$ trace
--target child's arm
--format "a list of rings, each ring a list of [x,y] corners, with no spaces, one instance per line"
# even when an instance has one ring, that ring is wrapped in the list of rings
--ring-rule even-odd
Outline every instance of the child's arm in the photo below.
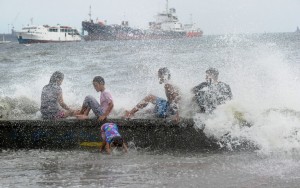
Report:
[[[102,149],[104,149],[106,145],[106,141],[104,141],[102,145],[100,147],[100,152],[104,150]]]
[[[66,110],[71,111],[72,111],[64,102],[63,98],[62,93],[61,93],[58,98],[58,101],[61,107]]]
[[[109,105],[106,111],[103,115],[98,118],[99,121],[103,121],[105,118],[106,120],[106,118],[110,113],[113,108],[114,105],[112,100],[109,104]]]
[[[104,123],[101,127],[101,135],[103,142],[103,143],[100,148],[100,151],[102,151],[105,147],[107,143],[106,141],[106,137],[104,129],[105,124]]]
[[[106,142],[105,146],[107,154],[111,154],[110,144],[107,142]]]
[[[178,90],[173,86],[171,84],[167,84],[165,85],[166,89],[167,92],[170,97],[170,105],[173,110],[174,110],[175,114],[173,117],[173,120],[177,123],[178,123],[180,119],[179,114],[179,102],[181,98],[181,97]]]

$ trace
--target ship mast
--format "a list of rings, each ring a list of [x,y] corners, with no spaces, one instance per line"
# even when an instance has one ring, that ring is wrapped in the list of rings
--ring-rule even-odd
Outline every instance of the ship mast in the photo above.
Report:
[[[89,10],[89,14],[88,14],[90,19],[90,23],[92,19],[91,18],[92,14],[91,13],[91,6],[90,4]]]
[[[166,0],[166,13],[168,16],[169,11],[168,0]]]
[[[193,22],[193,14],[190,14],[190,22],[193,26],[194,23]]]

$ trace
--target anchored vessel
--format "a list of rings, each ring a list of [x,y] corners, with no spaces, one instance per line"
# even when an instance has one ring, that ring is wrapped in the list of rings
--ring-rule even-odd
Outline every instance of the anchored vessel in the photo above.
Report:
[[[35,26],[31,26],[23,27],[21,31],[16,33],[17,35],[18,40],[20,44],[40,43],[59,42],[72,42],[81,41],[81,37],[78,31],[75,29],[71,27],[67,26],[59,26],[61,25],[53,26],[44,25],[42,26]]]
[[[89,16],[89,20],[83,21],[82,24],[82,29],[88,33],[84,38],[87,40],[121,40],[144,39],[170,39],[177,38],[194,37],[198,37],[202,36],[203,32],[201,29],[195,27],[193,23],[184,25],[181,23],[176,15],[176,10],[173,8],[169,9],[168,5],[168,1],[166,1],[166,11],[159,13],[155,16],[156,20],[149,23],[149,28],[144,30],[142,29],[136,29],[129,26],[128,21],[123,21],[121,25],[107,25],[106,22],[101,22],[97,20],[94,22],[91,18],[91,6],[90,9]]]

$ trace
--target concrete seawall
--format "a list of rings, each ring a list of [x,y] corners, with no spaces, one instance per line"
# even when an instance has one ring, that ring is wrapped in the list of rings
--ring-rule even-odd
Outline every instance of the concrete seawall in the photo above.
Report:
[[[4,120],[0,120],[0,148],[52,148],[57,149],[80,148],[80,143],[85,142],[101,142],[100,126],[105,122],[98,122],[95,120],[79,120],[71,119],[69,120]],[[127,143],[133,143],[135,147],[162,150],[160,149],[175,150],[177,149],[190,151],[211,150],[218,148],[214,141],[207,138],[202,130],[198,130],[194,128],[194,123],[192,119],[182,119],[180,123],[177,124],[169,122],[164,119],[135,119],[131,120],[115,119],[106,120],[106,122],[113,122],[118,124],[120,133]]]

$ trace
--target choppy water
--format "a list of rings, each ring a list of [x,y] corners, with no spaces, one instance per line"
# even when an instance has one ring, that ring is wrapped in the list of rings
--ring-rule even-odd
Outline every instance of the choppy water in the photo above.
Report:
[[[184,187],[297,187],[300,182],[299,176],[300,142],[300,105],[299,101],[300,91],[300,35],[288,33],[281,34],[206,36],[198,39],[182,40],[134,41],[108,42],[88,42],[57,44],[36,44],[29,46],[10,44],[0,46],[0,90],[1,104],[6,103],[11,108],[6,117],[10,119],[39,118],[39,113],[35,113],[39,105],[41,89],[46,84],[54,71],[59,70],[66,74],[62,87],[66,103],[74,107],[79,107],[87,94],[98,96],[91,83],[94,76],[100,75],[105,78],[108,89],[112,92],[115,102],[115,109],[113,116],[118,117],[124,109],[130,109],[147,94],[151,93],[160,96],[164,96],[163,87],[157,83],[157,69],[166,65],[171,71],[173,81],[180,87],[184,101],[182,109],[182,117],[193,117],[197,123],[200,118],[206,124],[205,133],[219,139],[225,133],[230,133],[230,139],[219,142],[230,152],[210,153],[152,153],[132,149],[127,156],[119,155],[107,156],[95,151],[51,151],[35,150],[1,151],[1,173],[0,184],[4,187],[38,187],[47,186],[78,187],[82,186],[97,187],[101,186],[122,187]],[[190,104],[190,89],[204,80],[206,68],[213,66],[220,71],[220,80],[230,84],[235,100],[222,106],[212,116],[204,117],[195,113]],[[234,146],[238,145],[244,140],[250,141],[259,147],[256,151],[246,152],[231,151]],[[240,128],[233,116],[233,109],[242,112],[247,120],[252,123],[252,127]]]

